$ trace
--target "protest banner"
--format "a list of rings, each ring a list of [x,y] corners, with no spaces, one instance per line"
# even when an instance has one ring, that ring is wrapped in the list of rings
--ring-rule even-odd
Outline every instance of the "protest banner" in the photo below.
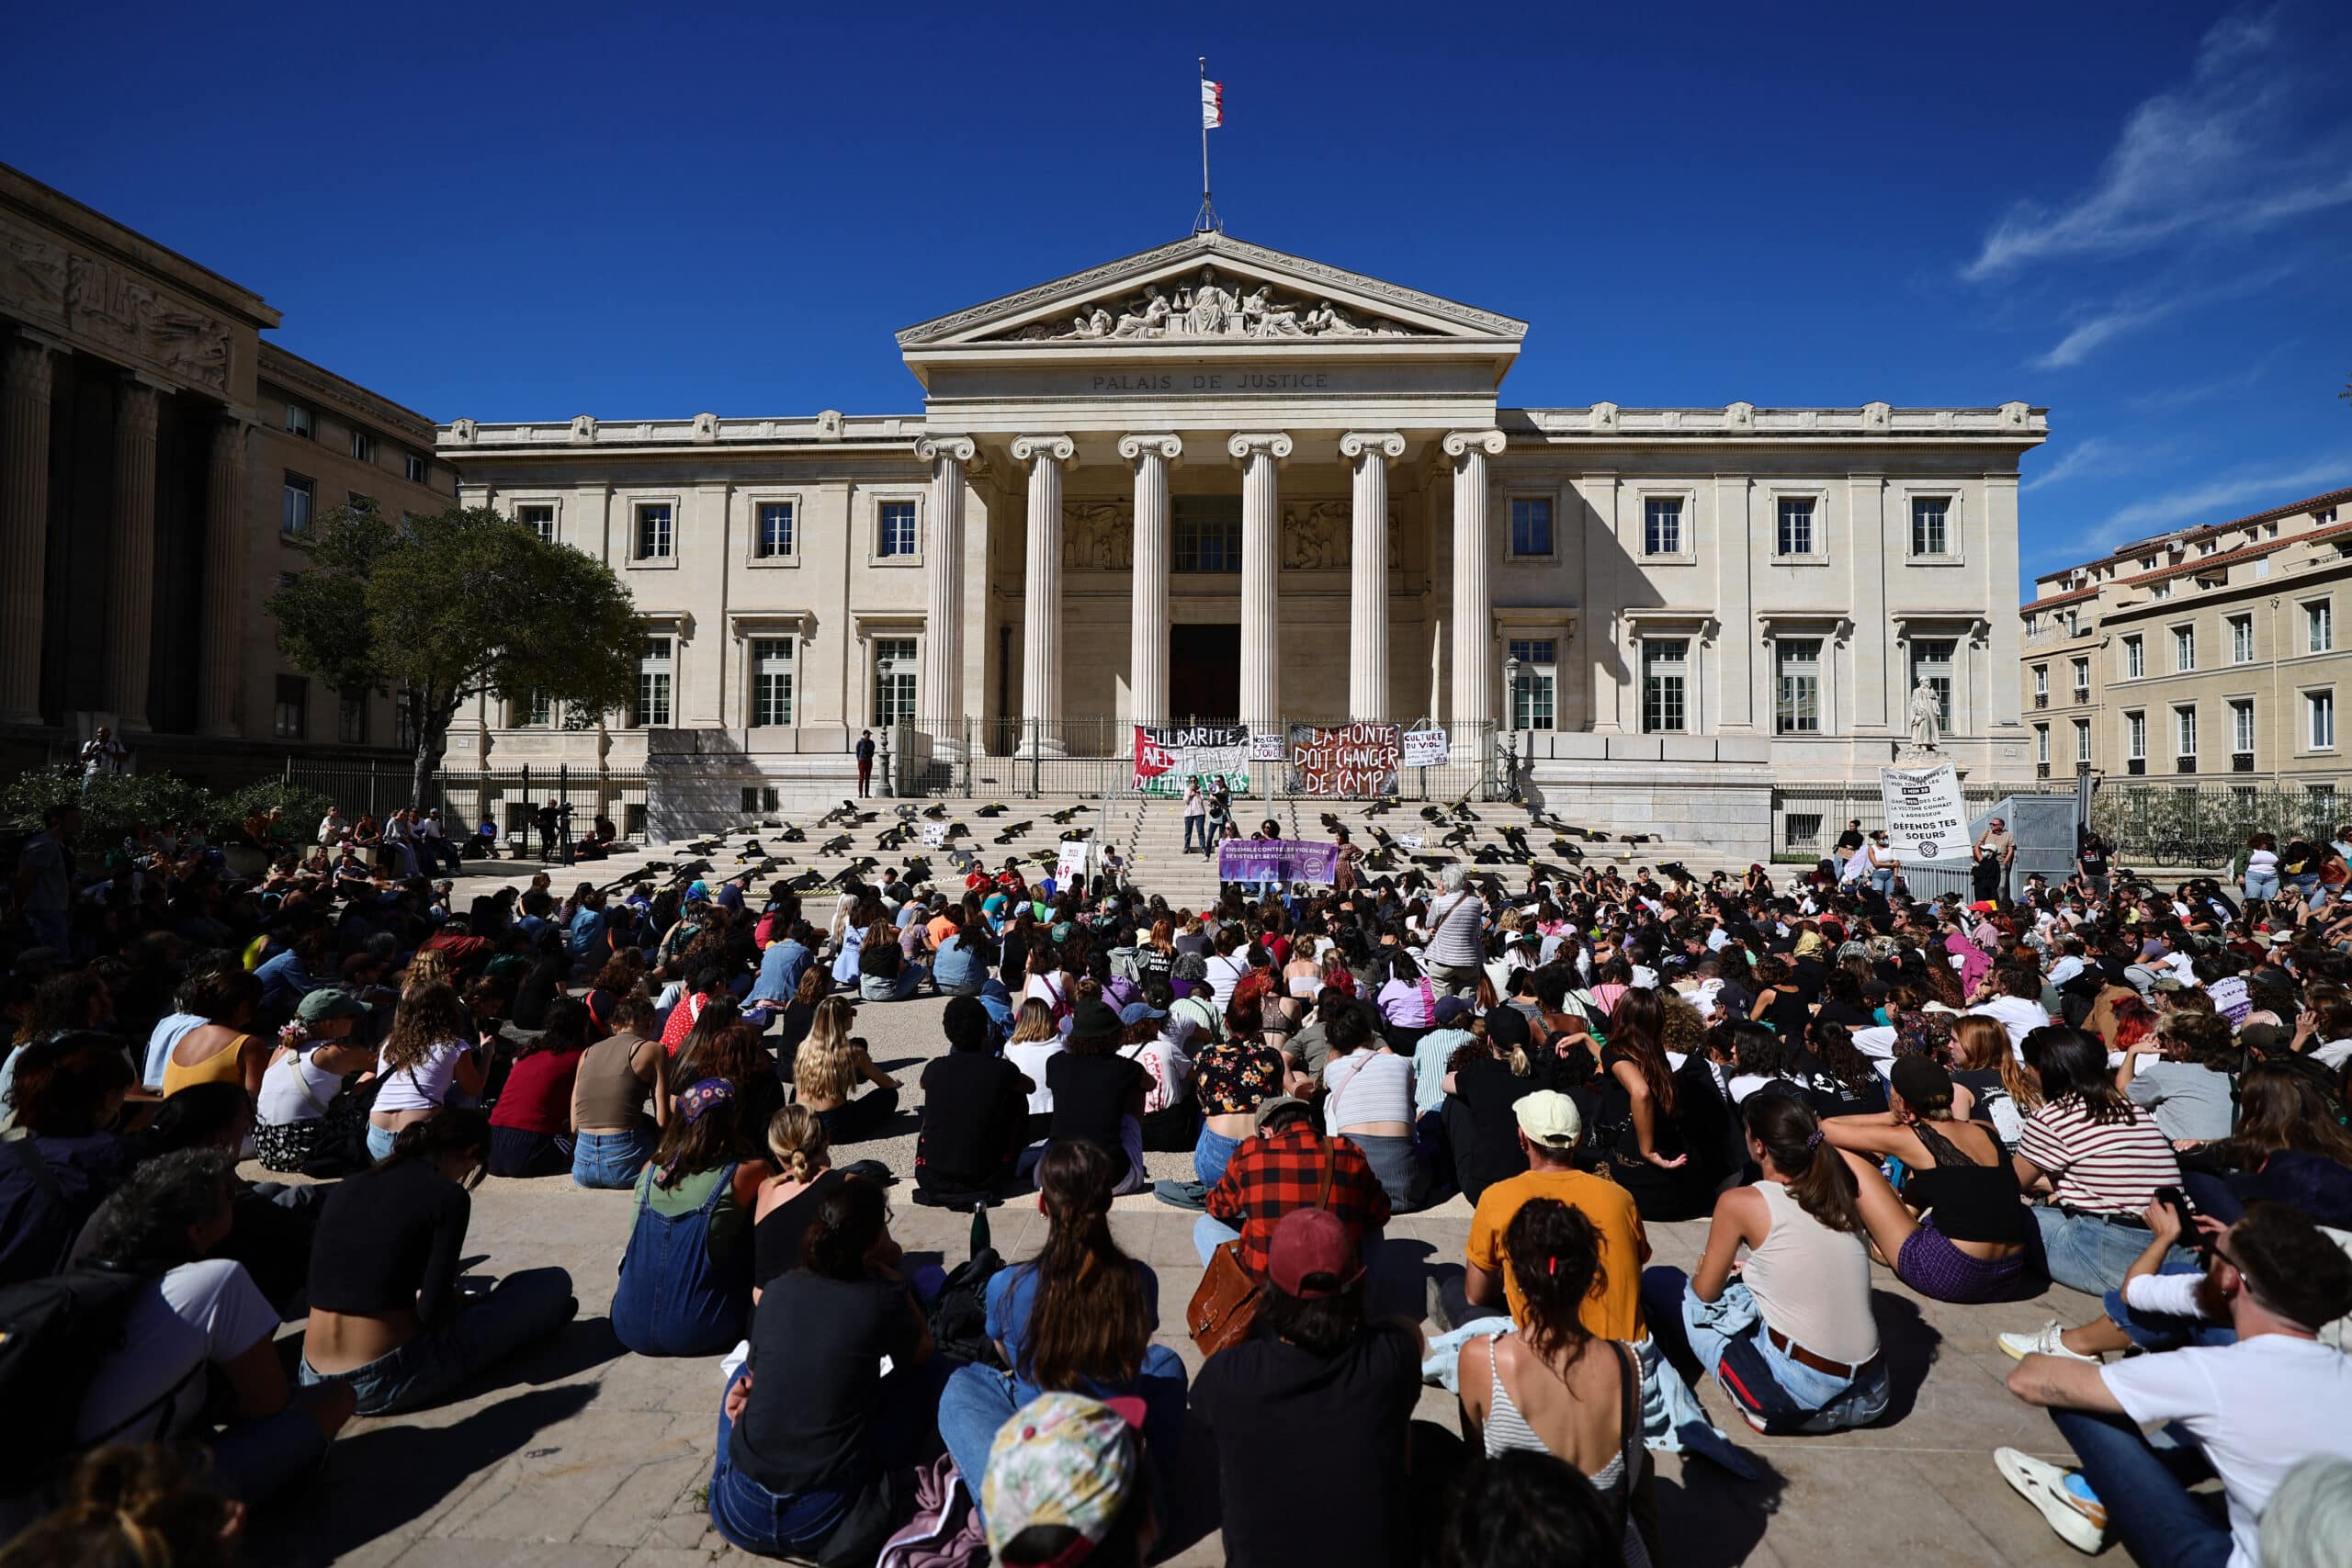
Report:
[[[1965,858],[1969,845],[1968,818],[1955,770],[1949,762],[1922,768],[1881,768],[1883,810],[1892,855],[1899,861],[1930,861]]]
[[[1338,844],[1298,840],[1228,840],[1218,846],[1218,874],[1221,881],[1331,884],[1337,874]]]
[[[1443,727],[1432,727],[1404,730],[1401,739],[1401,765],[1407,767],[1442,766],[1449,761],[1449,734]]]
[[[1083,891],[1087,886],[1092,845],[1091,840],[1066,841],[1061,845],[1054,876],[1057,888],[1076,888]]]
[[[948,824],[942,822],[924,822],[921,830],[921,841],[925,848],[937,848],[945,844]]]
[[[1281,734],[1271,732],[1252,733],[1250,754],[1252,761],[1281,761],[1284,756],[1284,739]]]
[[[1245,726],[1163,726],[1134,725],[1132,787],[1140,793],[1167,797],[1182,797],[1187,779],[1198,776],[1208,788],[1220,779],[1232,793],[1244,794],[1250,790],[1250,732]]]
[[[1288,729],[1291,793],[1317,796],[1372,796],[1396,792],[1400,754],[1400,727],[1393,723],[1357,722],[1340,726],[1291,725]]]

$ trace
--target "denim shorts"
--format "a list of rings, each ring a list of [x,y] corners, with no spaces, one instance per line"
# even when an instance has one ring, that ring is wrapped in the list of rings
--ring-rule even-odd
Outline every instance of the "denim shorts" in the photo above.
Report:
[[[575,1138],[571,1177],[576,1185],[594,1190],[625,1190],[633,1188],[645,1163],[652,1156],[658,1143],[658,1129],[649,1121],[635,1131],[614,1133],[579,1133]]]

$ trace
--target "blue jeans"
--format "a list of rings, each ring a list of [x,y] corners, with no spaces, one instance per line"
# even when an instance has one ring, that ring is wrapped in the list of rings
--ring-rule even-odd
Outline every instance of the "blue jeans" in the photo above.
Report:
[[[2049,1416],[2075,1452],[2085,1480],[2107,1508],[2109,1529],[2141,1568],[2223,1568],[2232,1555],[2233,1539],[2225,1523],[2188,1488],[2212,1472],[2199,1450],[2169,1441],[2168,1431],[2153,1443],[2128,1417],[2053,1407]]]
[[[1196,1178],[1204,1186],[1213,1188],[1217,1185],[1232,1155],[1239,1146],[1239,1141],[1216,1133],[1204,1126],[1198,1134],[1193,1158]]]
[[[2137,1310],[2127,1304],[2122,1289],[2106,1292],[2105,1305],[2108,1317],[2139,1348],[2148,1350],[2164,1350],[2187,1347],[2219,1348],[2238,1343],[2233,1328],[2198,1317],[2164,1314]],[[2159,1274],[2199,1273],[2202,1270],[2177,1269],[2168,1264],[2159,1269]]]
[[[2148,1246],[2153,1236],[2144,1227],[2110,1223],[2094,1214],[2069,1214],[2052,1206],[2036,1205],[2030,1210],[2039,1226],[2052,1280],[2086,1294],[2103,1296],[2109,1290],[2120,1290],[2128,1268]],[[2194,1254],[2176,1246],[2164,1260],[2166,1270],[2195,1268]]]
[[[649,1120],[634,1131],[622,1133],[582,1133],[577,1135],[573,1152],[572,1179],[576,1185],[594,1190],[626,1190],[633,1188],[645,1163],[651,1158],[659,1141],[659,1129]]]
[[[1187,816],[1183,818],[1184,832],[1182,852],[1191,852],[1197,848],[1205,850],[1204,818],[1197,816]]]
[[[298,1371],[304,1385],[335,1382],[350,1384],[357,1397],[357,1413],[371,1416],[422,1408],[442,1401],[474,1374],[556,1331],[573,1317],[578,1308],[568,1272],[560,1268],[540,1268],[508,1275],[487,1295],[458,1310],[451,1320],[422,1333],[383,1357],[345,1372],[321,1373],[305,1359]]]
[[[929,977],[929,970],[923,966],[910,962],[905,964],[896,982],[875,976],[861,976],[859,979],[859,998],[865,1001],[894,1001],[912,998],[922,983]]]
[[[398,1130],[379,1128],[371,1122],[368,1129],[366,1139],[368,1150],[371,1158],[379,1161],[389,1156],[398,1135]]]
[[[1882,897],[1891,898],[1896,874],[1892,868],[1876,870],[1870,873],[1870,879]]]
[[[2244,874],[2244,892],[2246,898],[2269,900],[2277,898],[2279,889],[2279,879],[2277,872],[2266,870],[2248,870]]]
[[[708,1506],[712,1524],[733,1544],[759,1554],[807,1556],[825,1564],[872,1562],[905,1512],[888,1472],[915,1460],[933,1428],[949,1368],[936,1357],[922,1364],[899,1367],[879,1382],[862,1465],[851,1467],[841,1485],[800,1494],[776,1494],[732,1465],[731,1424],[721,1403]]]
[[[1856,1379],[1843,1378],[1802,1363],[1772,1343],[1760,1321],[1742,1335],[1728,1335],[1702,1319],[1708,1303],[1699,1301],[1681,1269],[1661,1265],[1644,1270],[1640,1291],[1645,1315],[1661,1348],[1671,1353],[1677,1337],[1708,1374],[1716,1376],[1726,1347],[1736,1338],[1747,1339],[1760,1354],[1776,1384],[1797,1404],[1820,1412],[1819,1426],[1807,1430],[1831,1430],[1869,1425],[1883,1416],[1891,1396],[1891,1384],[1883,1359]]]
[[[938,1404],[938,1426],[942,1440],[966,1483],[977,1514],[991,1444],[1002,1426],[1037,1392],[1017,1382],[1013,1374],[974,1363],[958,1367],[947,1382]],[[1182,1435],[1186,1408],[1187,1373],[1175,1350],[1156,1342],[1146,1348],[1133,1393],[1144,1400],[1146,1450],[1163,1472]]]

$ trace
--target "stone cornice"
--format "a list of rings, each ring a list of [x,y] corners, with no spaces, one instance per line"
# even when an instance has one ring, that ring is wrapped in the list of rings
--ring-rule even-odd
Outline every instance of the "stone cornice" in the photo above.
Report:
[[[342,412],[357,413],[373,423],[405,435],[421,446],[431,446],[437,437],[438,428],[432,419],[374,393],[272,343],[262,342],[257,371],[261,378],[289,384],[341,405]]]

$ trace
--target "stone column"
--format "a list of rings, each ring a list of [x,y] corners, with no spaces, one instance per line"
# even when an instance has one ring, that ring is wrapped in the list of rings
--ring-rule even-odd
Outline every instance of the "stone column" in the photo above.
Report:
[[[1014,460],[1029,464],[1024,585],[1023,653],[1021,750],[1060,755],[1066,750],[1062,728],[1063,675],[1058,639],[1062,623],[1061,578],[1064,524],[1062,467],[1074,457],[1074,442],[1066,434],[1018,436],[1010,448]]]
[[[1276,468],[1295,449],[1291,436],[1283,433],[1246,434],[1232,434],[1227,444],[1229,455],[1242,465],[1244,476],[1241,554],[1239,716],[1253,731],[1275,729],[1281,719],[1279,694],[1279,501]]]
[[[0,368],[0,723],[40,724],[40,683],[42,656],[53,354],[64,345],[43,335],[21,331],[6,340]]]
[[[930,465],[929,525],[925,554],[926,627],[920,663],[917,716],[936,755],[960,755],[964,737],[963,659],[965,549],[965,473],[978,448],[969,436],[924,437],[916,444],[916,454]]]
[[[1493,618],[1489,572],[1488,458],[1504,451],[1507,438],[1498,430],[1451,433],[1442,439],[1442,449],[1453,464],[1453,677],[1449,722],[1454,726],[1487,726],[1495,720],[1493,689],[1495,671],[1490,646]]]
[[[1169,718],[1170,517],[1169,466],[1182,457],[1182,441],[1173,434],[1127,434],[1117,444],[1120,455],[1134,465],[1134,536],[1132,556],[1132,621],[1130,669],[1131,718],[1139,722],[1159,722]]]
[[[1404,454],[1405,441],[1395,433],[1349,433],[1341,436],[1339,451],[1353,464],[1351,566],[1351,639],[1348,718],[1375,722],[1389,717],[1390,647],[1387,568],[1388,501],[1387,463]]]
[[[113,460],[114,502],[111,516],[105,615],[104,706],[114,715],[120,732],[148,730],[147,705],[153,626],[157,441],[160,383],[130,372],[118,385]]]
[[[245,626],[243,545],[250,504],[247,491],[247,423],[241,416],[223,411],[216,425],[207,482],[199,641],[199,732],[210,737],[237,736],[237,705],[243,672],[242,655]]]

